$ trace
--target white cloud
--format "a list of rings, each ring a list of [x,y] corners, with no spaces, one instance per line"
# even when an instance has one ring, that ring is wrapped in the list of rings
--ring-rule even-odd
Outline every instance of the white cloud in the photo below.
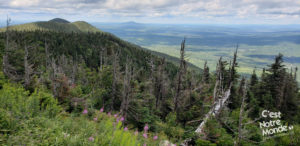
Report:
[[[10,1],[4,0],[0,0],[0,11],[8,12],[6,14],[15,13],[25,13],[29,15],[32,13],[42,13],[49,16],[57,15],[62,16],[78,17],[82,18],[86,15],[90,17],[100,18],[107,17],[126,17],[131,18],[138,17],[135,19],[148,18],[165,18],[174,19],[182,17],[186,17],[194,20],[199,19],[204,19],[208,18],[218,20],[228,20],[239,21],[237,20],[247,21],[247,19],[256,20],[260,22],[265,19],[283,19],[288,20],[292,18],[295,19],[299,19],[300,13],[300,0],[14,0]],[[289,22],[298,22],[294,20]]]
[[[37,6],[39,4],[39,0],[12,0],[10,3],[11,6],[16,7],[24,7]]]

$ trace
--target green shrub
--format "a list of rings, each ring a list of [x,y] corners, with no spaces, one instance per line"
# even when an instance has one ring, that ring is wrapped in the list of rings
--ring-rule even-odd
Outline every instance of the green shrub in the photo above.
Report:
[[[28,108],[32,108],[26,106],[29,93],[28,91],[25,91],[25,89],[19,85],[5,83],[0,91],[0,108],[1,108],[10,112],[13,116],[17,116],[19,118],[23,118],[29,115],[30,114],[28,110]]]
[[[58,101],[49,93],[46,92],[41,89],[40,90],[36,89],[29,98],[28,100],[30,101],[29,103],[33,104],[35,108],[39,108],[35,110],[39,111],[37,112],[42,111],[43,114],[46,115],[51,118],[51,117],[55,117],[61,110],[61,109],[58,105]]]
[[[196,141],[196,145],[199,146],[216,146],[216,144],[210,143],[212,142],[205,140],[199,139],[197,140]]]
[[[157,123],[158,127],[158,129],[160,129],[159,133],[160,132],[164,132],[170,140],[174,141],[179,142],[184,134],[184,129],[182,129],[178,124],[177,126],[176,119],[176,113],[171,113],[167,115],[166,119],[166,123],[159,122]]]
[[[0,108],[0,133],[5,133],[3,134],[10,132],[14,128],[16,123],[15,122],[13,118],[9,113],[9,112],[5,110]]]

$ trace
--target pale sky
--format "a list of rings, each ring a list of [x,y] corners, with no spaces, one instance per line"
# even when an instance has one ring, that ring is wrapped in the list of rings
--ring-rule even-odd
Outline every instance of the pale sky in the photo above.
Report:
[[[32,21],[47,20],[58,17],[73,21],[82,20],[90,22],[117,22],[134,21],[144,23],[173,23],[196,24],[300,24],[300,0],[0,0],[0,20],[4,21],[7,15],[16,21]]]

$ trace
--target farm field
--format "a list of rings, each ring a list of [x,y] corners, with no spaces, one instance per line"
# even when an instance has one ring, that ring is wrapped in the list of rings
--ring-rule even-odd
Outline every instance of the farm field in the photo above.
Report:
[[[257,73],[261,73],[263,67],[273,62],[275,56],[279,52],[283,54],[286,67],[288,68],[297,66],[299,69],[300,65],[300,27],[297,25],[227,25],[223,26],[219,25],[186,25],[148,24],[130,22],[124,23],[93,23],[95,26],[104,31],[110,32],[125,40],[151,50],[167,54],[175,57],[179,57],[179,52],[181,40],[185,37],[187,46],[187,60],[198,67],[202,68],[205,61],[207,61],[211,70],[215,70],[215,68],[218,58],[222,57],[227,60],[229,60],[233,53],[237,44],[239,45],[238,57],[239,65],[238,71],[243,74],[247,75],[251,73],[256,66],[257,70]],[[300,72],[298,72],[298,82],[300,79]]]

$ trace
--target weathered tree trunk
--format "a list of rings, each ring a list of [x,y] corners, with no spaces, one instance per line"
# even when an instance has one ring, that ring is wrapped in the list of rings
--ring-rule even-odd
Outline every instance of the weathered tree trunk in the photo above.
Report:
[[[201,133],[203,132],[203,129],[208,119],[213,116],[218,115],[223,107],[224,107],[225,103],[228,99],[230,96],[231,87],[232,85],[229,86],[229,87],[223,95],[222,98],[221,98],[214,102],[213,106],[210,110],[205,116],[203,120],[196,130],[195,132],[200,134]]]
[[[77,59],[73,59],[72,63],[71,61],[72,65],[72,70],[70,78],[71,82],[71,84],[75,84],[77,71],[78,71],[78,64],[76,60]]]
[[[223,83],[222,85],[223,79],[223,74],[221,70],[222,66],[222,56],[219,60],[218,65],[217,63],[216,76],[216,81],[213,94],[213,99],[214,103],[219,97],[219,95],[223,90]]]
[[[54,58],[52,58],[51,61],[52,73],[51,77],[52,83],[52,90],[54,97],[58,97],[58,90],[57,92],[58,85],[57,80],[58,68],[56,64],[56,62]]]
[[[9,62],[8,51],[9,53],[10,47],[11,47],[9,42],[10,36],[10,25],[11,19],[7,17],[6,30],[6,41],[4,51],[2,63],[3,71],[4,75],[8,76],[9,78],[14,80],[17,79],[18,79],[17,74],[15,71],[14,67],[11,66]]]
[[[160,106],[162,101],[163,96],[165,95],[166,85],[167,84],[166,80],[166,76],[164,71],[165,65],[165,58],[164,58],[160,60],[157,71],[155,80],[152,82],[156,82],[154,84],[155,90],[154,94],[156,98],[156,108],[157,110]]]
[[[217,66],[217,70],[216,77],[217,75],[216,83],[214,89],[214,102],[209,112],[205,115],[203,120],[196,130],[195,132],[198,133],[202,133],[203,131],[203,129],[208,119],[212,116],[218,115],[223,107],[230,96],[231,92],[232,82],[230,82],[229,87],[224,93],[223,84],[222,82],[224,81],[223,78],[223,74],[222,70],[223,66],[222,62],[222,58],[220,58]]]
[[[4,52],[3,57],[3,70],[4,74],[8,75],[6,74],[8,74],[7,67],[8,61],[8,57],[7,53],[9,46],[9,28],[11,19],[9,18],[7,18],[6,31],[6,43]]]
[[[176,86],[176,91],[174,99],[174,107],[173,111],[177,113],[178,113],[179,99],[181,97],[182,87],[182,79],[184,75],[185,69],[185,49],[184,51],[185,47],[185,39],[184,39],[181,44],[180,57],[180,65],[179,70],[178,77],[176,85],[177,87]]]
[[[217,66],[217,77],[216,84],[214,90],[214,102],[212,107],[206,115],[205,115],[203,120],[196,130],[195,132],[198,133],[203,133],[203,129],[207,121],[210,117],[218,115],[221,111],[224,106],[226,106],[225,104],[229,98],[231,94],[231,90],[234,83],[236,71],[235,72],[235,68],[237,65],[236,61],[237,59],[237,51],[238,45],[234,54],[233,64],[231,65],[230,72],[230,79],[226,91],[223,89],[226,88],[223,84],[224,81],[223,76],[223,71],[224,66],[223,65],[222,58],[219,59],[219,62]]]
[[[46,59],[46,63],[45,68],[46,66],[46,71],[50,70],[49,69],[50,60],[49,62],[50,57],[50,54],[48,49],[48,45],[46,41],[46,38],[44,43],[45,47],[45,51]]]
[[[78,70],[80,62],[79,61],[77,53],[76,53],[74,58],[73,56],[72,66],[71,81],[72,84],[75,84],[76,80],[76,75],[78,74],[79,68]]]
[[[229,84],[230,82],[234,82],[234,81],[236,77],[236,71],[235,66],[236,68],[238,64],[237,63],[237,55],[238,47],[239,47],[237,44],[236,48],[236,52],[235,50],[234,55],[230,70],[230,77]]]
[[[149,61],[150,69],[150,79],[149,77],[150,82],[149,85],[150,83],[149,87],[149,91],[150,95],[154,95],[154,90],[155,82],[154,78],[155,70],[155,66],[152,58],[151,57]],[[156,96],[156,100],[157,102],[157,98]]]
[[[131,85],[130,85],[132,77],[132,71],[130,66],[129,65],[127,60],[127,62],[125,66],[125,72],[123,84],[123,93],[122,97],[123,95],[121,106],[121,112],[123,115],[125,119],[125,121],[127,120],[128,112],[129,105],[130,101]],[[128,60],[128,58],[126,59]]]
[[[103,54],[103,57],[102,55],[103,59],[103,64],[106,66],[108,63],[108,58],[107,60],[108,56],[107,58],[108,54],[108,48],[103,48],[103,52],[102,50]]]
[[[101,48],[99,54],[99,56],[100,60],[99,58],[100,70],[104,69],[103,68],[103,54],[104,48]]]
[[[30,64],[29,65],[28,55],[29,55],[28,51],[28,47],[29,46],[25,45],[24,52],[25,53],[24,56],[24,74],[25,72],[24,77],[24,84],[26,88],[30,85],[31,76],[32,72],[32,66],[34,65]]]
[[[112,101],[110,106],[111,110],[114,110],[114,102],[116,98],[116,91],[117,93],[116,88],[117,83],[118,79],[117,76],[119,61],[118,63],[118,54],[120,53],[114,53],[113,64],[113,75],[112,90]]]
[[[59,73],[63,73],[65,75],[68,70],[67,68],[68,64],[68,61],[65,55],[63,53],[60,57],[60,61],[58,62],[59,64],[58,65],[59,69],[58,67],[59,71]]]
[[[240,142],[241,142],[243,136],[242,133],[242,128],[243,124],[242,123],[243,119],[243,115],[245,106],[245,102],[246,98],[245,100],[247,93],[247,87],[246,83],[244,83],[242,97],[242,101],[240,109],[239,118],[238,133],[238,139],[236,143],[235,144],[235,145],[240,146]]]

